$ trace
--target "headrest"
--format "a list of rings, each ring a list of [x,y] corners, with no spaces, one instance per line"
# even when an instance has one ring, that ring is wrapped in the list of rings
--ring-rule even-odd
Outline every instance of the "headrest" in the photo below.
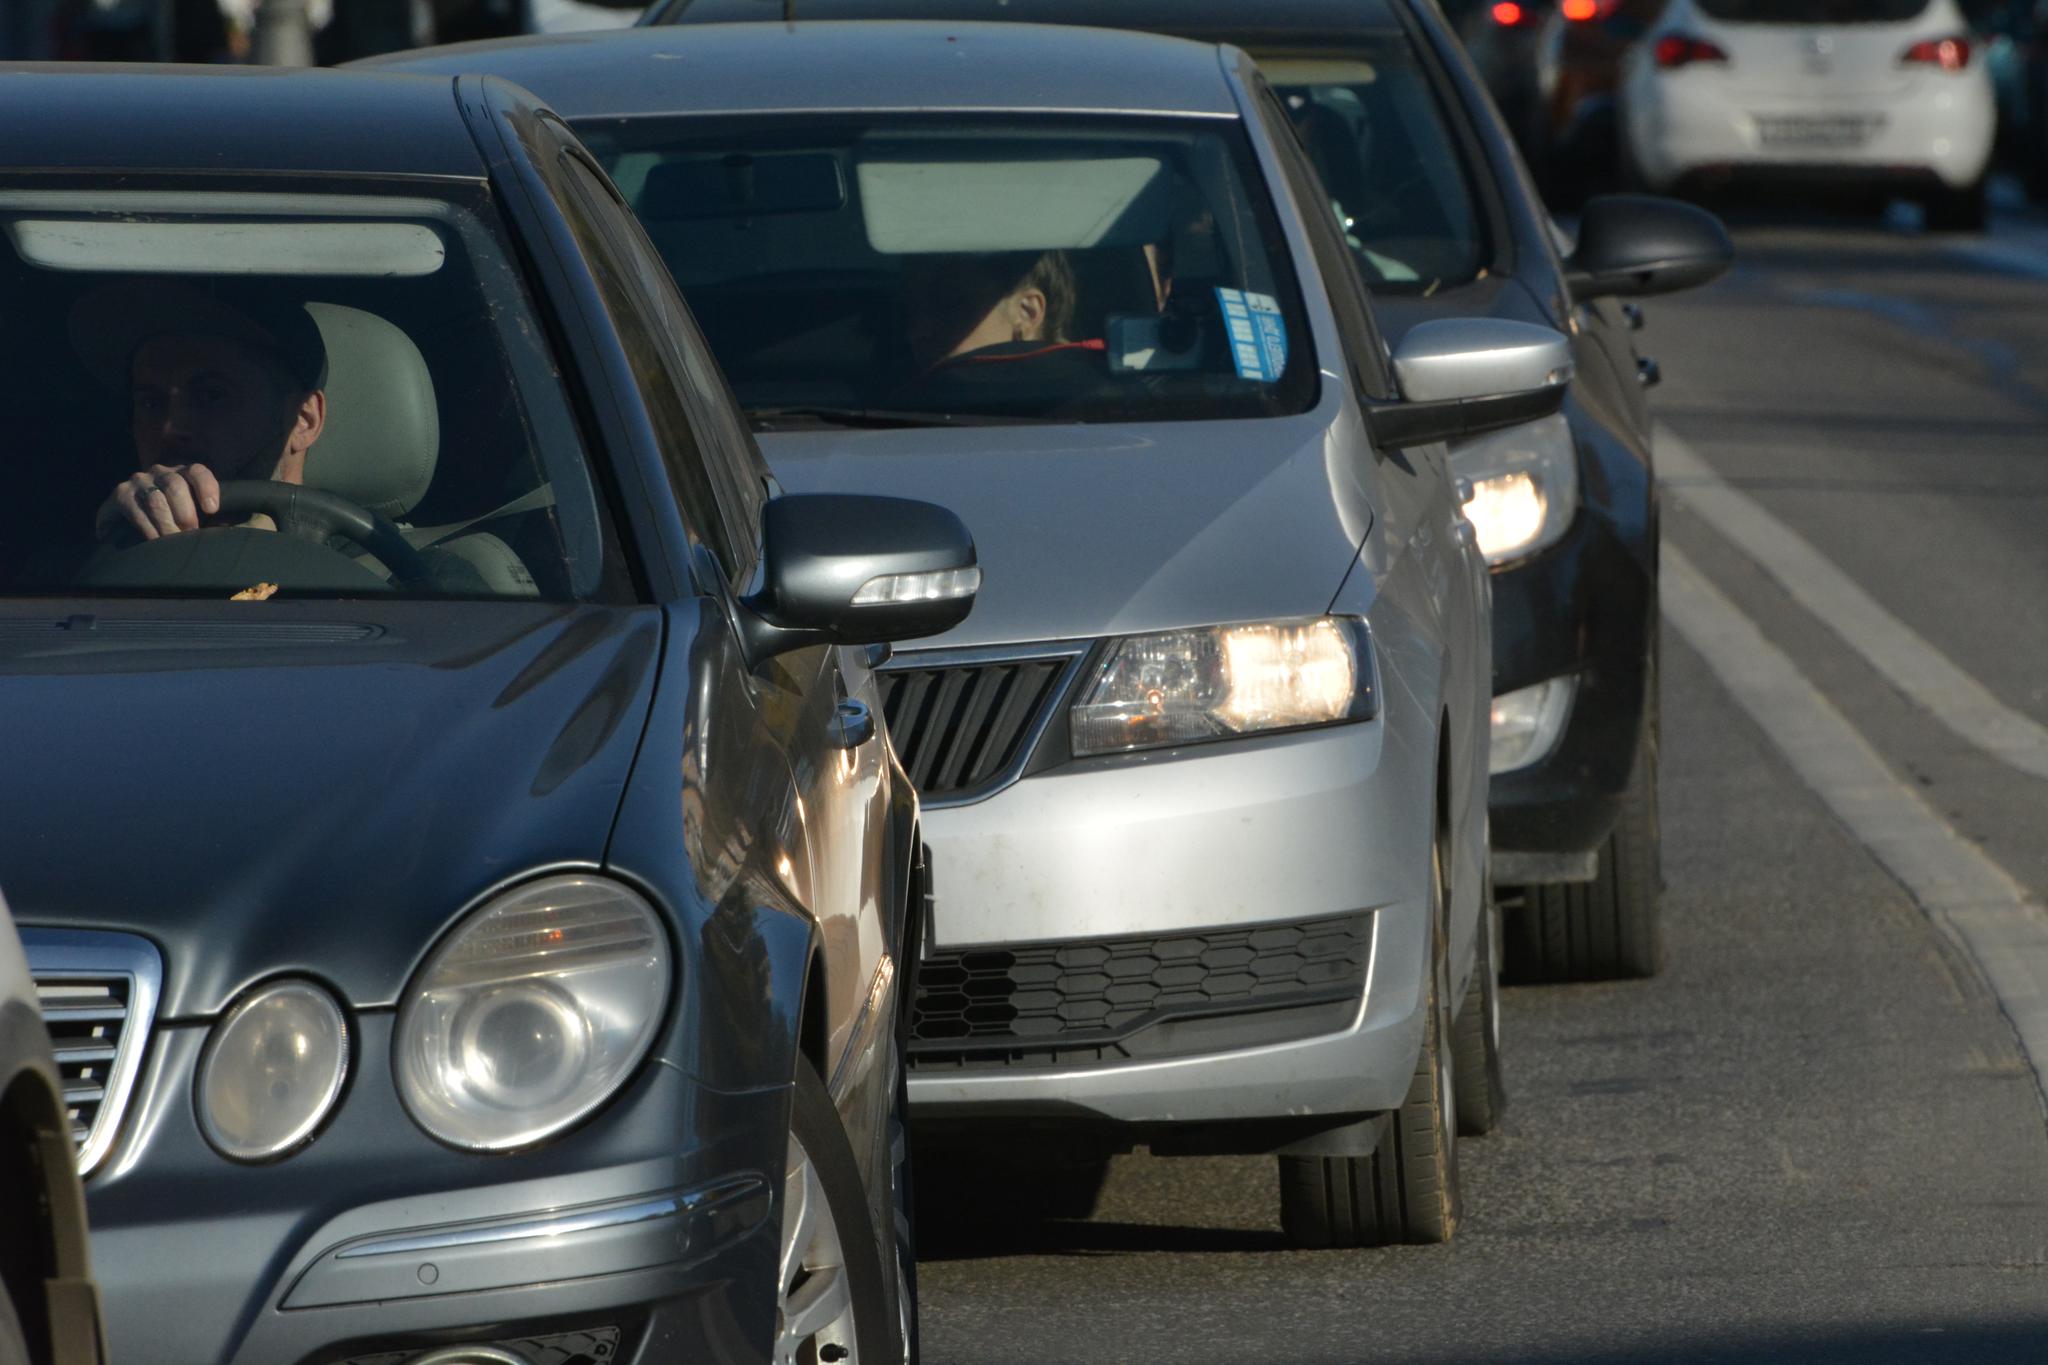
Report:
[[[326,425],[307,457],[306,485],[334,493],[389,518],[401,519],[422,501],[433,479],[439,451],[438,410],[431,376],[421,351],[401,329],[372,313],[327,302],[304,305],[322,332],[328,361]]]

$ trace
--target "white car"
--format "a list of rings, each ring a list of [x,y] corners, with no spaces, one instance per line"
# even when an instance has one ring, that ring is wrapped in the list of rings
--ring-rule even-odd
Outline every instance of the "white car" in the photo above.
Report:
[[[1783,178],[1809,184],[1834,182],[1896,189],[1925,203],[1930,227],[1980,229],[1985,217],[1985,177],[1997,124],[1990,72],[1956,0],[1673,0],[1624,59],[1619,96],[1625,155],[1642,183],[1656,191],[1699,180]]]

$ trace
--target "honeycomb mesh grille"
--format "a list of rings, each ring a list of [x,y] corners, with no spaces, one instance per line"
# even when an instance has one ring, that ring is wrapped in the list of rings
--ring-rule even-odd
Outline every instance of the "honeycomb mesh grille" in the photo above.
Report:
[[[1025,748],[1040,716],[1055,702],[1073,658],[1055,658],[946,667],[903,667],[884,670],[878,677],[889,735],[914,786],[926,797],[973,794],[1002,781],[1025,756]]]
[[[975,1053],[1098,1047],[1117,1042],[1167,1020],[1283,1009],[1360,997],[1370,954],[1369,919],[1356,916],[1210,930],[1170,936],[1015,945],[932,952],[919,963],[911,1043],[913,1055],[929,1061]]]

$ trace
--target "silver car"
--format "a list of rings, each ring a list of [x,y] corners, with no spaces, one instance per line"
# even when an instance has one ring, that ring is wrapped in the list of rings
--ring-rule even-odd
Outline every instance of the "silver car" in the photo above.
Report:
[[[1043,26],[796,23],[639,30],[577,41],[475,45],[401,59],[400,66],[496,73],[529,87],[574,124],[661,249],[786,488],[904,493],[953,504],[976,528],[985,580],[973,619],[931,647],[897,653],[882,673],[890,734],[924,797],[934,892],[910,1041],[912,1113],[926,1139],[999,1132],[1040,1153],[1065,1143],[1281,1154],[1284,1223],[1303,1244],[1444,1240],[1458,1221],[1455,1132],[1489,1127],[1501,1104],[1486,842],[1490,653],[1488,581],[1442,442],[1554,413],[1571,365],[1560,334],[1520,323],[1451,319],[1418,326],[1389,354],[1327,198],[1257,69],[1238,50],[1126,33]]]

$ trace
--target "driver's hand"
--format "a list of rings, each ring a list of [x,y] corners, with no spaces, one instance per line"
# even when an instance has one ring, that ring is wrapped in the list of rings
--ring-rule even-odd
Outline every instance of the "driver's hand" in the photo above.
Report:
[[[161,536],[200,528],[203,518],[219,512],[219,482],[205,466],[197,463],[183,466],[156,465],[125,480],[99,508],[95,520],[95,535],[104,538],[125,523],[134,526],[144,539],[153,540]]]

